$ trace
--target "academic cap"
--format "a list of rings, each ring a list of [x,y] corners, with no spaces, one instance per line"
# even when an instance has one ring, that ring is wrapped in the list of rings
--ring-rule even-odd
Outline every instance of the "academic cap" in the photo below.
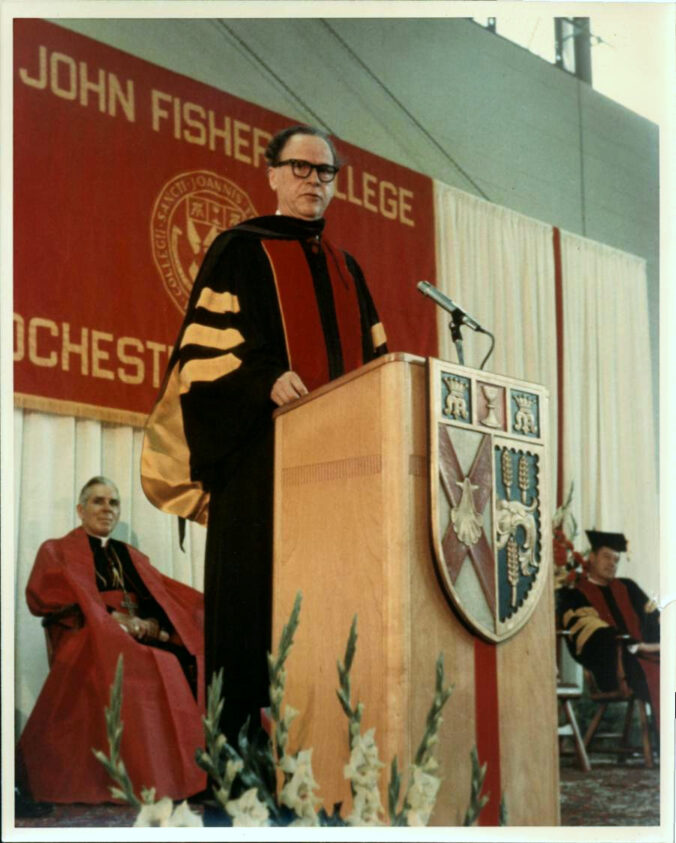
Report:
[[[592,551],[597,551],[602,547],[607,547],[612,550],[619,553],[627,551],[627,541],[623,533],[617,533],[605,532],[594,530],[585,530],[586,534],[591,545]]]

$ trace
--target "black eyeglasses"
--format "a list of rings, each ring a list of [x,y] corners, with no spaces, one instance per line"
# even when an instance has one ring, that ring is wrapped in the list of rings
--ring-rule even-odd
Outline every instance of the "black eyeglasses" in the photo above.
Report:
[[[334,180],[339,170],[339,167],[327,164],[314,164],[304,160],[292,159],[288,159],[272,165],[274,167],[278,167],[290,165],[294,176],[298,178],[306,178],[311,174],[312,170],[316,170],[320,182],[325,183],[329,183]]]

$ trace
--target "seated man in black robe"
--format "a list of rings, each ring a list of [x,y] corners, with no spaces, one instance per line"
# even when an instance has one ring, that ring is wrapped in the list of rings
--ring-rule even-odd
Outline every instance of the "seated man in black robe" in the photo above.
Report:
[[[659,662],[660,644],[659,613],[656,605],[632,579],[615,577],[620,554],[627,550],[627,542],[623,534],[587,530],[591,548],[585,573],[572,588],[561,589],[561,620],[563,628],[569,632],[568,646],[573,657],[591,672],[600,690],[605,692],[618,689],[623,680],[639,699],[649,702],[659,730]],[[618,641],[621,646],[618,655]]]

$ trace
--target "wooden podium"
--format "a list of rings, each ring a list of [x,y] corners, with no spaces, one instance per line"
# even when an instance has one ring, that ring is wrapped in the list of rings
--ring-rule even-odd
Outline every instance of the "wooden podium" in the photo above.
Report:
[[[353,615],[358,614],[358,643],[352,674],[353,701],[364,703],[363,731],[375,725],[380,758],[387,765],[382,772],[382,802],[386,810],[390,760],[396,755],[406,786],[408,765],[423,734],[425,717],[433,699],[435,664],[439,652],[444,652],[446,681],[455,687],[444,711],[437,752],[442,780],[431,825],[461,826],[469,800],[471,775],[470,752],[474,745],[493,747],[495,754],[487,780],[496,790],[480,821],[497,823],[497,807],[503,795],[510,825],[558,825],[559,813],[554,611],[550,567],[545,588],[521,629],[502,642],[492,642],[473,631],[452,604],[439,575],[431,540],[427,364],[422,358],[397,353],[388,355],[324,387],[276,414],[273,646],[275,650],[298,589],[303,595],[300,624],[288,665],[286,702],[301,712],[291,729],[290,750],[313,747],[313,771],[327,811],[342,800],[344,816],[350,811],[350,792],[342,770],[349,757],[347,722],[335,692],[338,687],[337,660],[342,659]],[[540,548],[546,555],[551,547],[548,523],[541,523]],[[470,380],[481,373],[446,363],[449,373],[462,372]],[[494,708],[495,736],[486,735],[487,710]],[[483,675],[493,658],[495,676]],[[514,381],[490,375],[507,386]]]

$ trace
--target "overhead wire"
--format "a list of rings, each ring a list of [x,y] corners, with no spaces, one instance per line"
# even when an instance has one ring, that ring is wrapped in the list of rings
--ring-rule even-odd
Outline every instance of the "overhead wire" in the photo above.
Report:
[[[491,200],[482,188],[439,142],[420,121],[363,60],[331,25],[324,19],[319,20],[333,37],[352,58],[379,86],[388,96],[406,115],[411,121],[442,154],[463,177],[467,180],[484,199]],[[309,104],[305,102],[257,52],[222,19],[216,19],[216,23],[286,91],[313,119],[320,126],[334,136],[339,136],[328,124]]]
[[[226,30],[231,37],[271,76],[275,79],[284,90],[309,114],[317,124],[331,134],[337,135],[329,125],[284,81],[264,59],[222,19],[216,19],[216,23]]]
[[[323,25],[362,68],[385,92],[407,116],[413,123],[443,155],[479,193],[485,199],[490,200],[490,198],[471,176],[448,152],[404,104],[371,69],[340,35],[325,19],[320,19]]]

